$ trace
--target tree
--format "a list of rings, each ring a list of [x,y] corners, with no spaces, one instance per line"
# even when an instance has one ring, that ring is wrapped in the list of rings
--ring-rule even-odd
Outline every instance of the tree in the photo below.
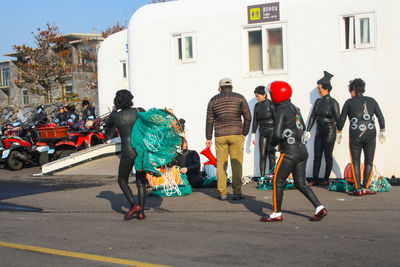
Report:
[[[38,28],[36,34],[33,33],[36,46],[36,49],[26,45],[14,45],[13,48],[19,54],[19,58],[17,65],[20,71],[20,79],[14,82],[18,85],[27,87],[32,93],[45,96],[46,102],[52,102],[52,90],[58,88],[64,84],[64,79],[72,72],[72,64],[71,49],[65,46],[66,42],[59,31],[57,26],[48,24],[44,30]]]
[[[105,38],[106,38],[112,34],[123,30],[126,29],[126,21],[124,25],[123,25],[118,22],[116,24],[107,28],[102,32],[102,36]]]

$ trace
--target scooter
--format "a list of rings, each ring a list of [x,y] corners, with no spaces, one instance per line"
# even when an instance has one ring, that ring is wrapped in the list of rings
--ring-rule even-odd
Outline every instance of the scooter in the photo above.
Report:
[[[1,161],[7,165],[9,169],[14,171],[22,169],[24,165],[35,164],[42,165],[49,162],[49,147],[46,145],[36,145],[35,139],[32,134],[33,129],[28,129],[26,134],[22,137],[18,136],[3,136],[0,141],[0,145]]]

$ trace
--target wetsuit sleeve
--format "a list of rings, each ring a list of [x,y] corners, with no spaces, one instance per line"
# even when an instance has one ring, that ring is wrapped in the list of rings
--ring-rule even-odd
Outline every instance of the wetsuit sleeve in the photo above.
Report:
[[[271,141],[271,145],[274,146],[278,145],[284,129],[285,117],[283,112],[279,112],[279,111],[275,113],[275,118],[273,136]]]
[[[307,131],[309,132],[312,128],[313,125],[315,121],[317,101],[318,103],[319,99],[317,99],[314,104],[312,111],[307,127]]]
[[[110,139],[112,136],[114,132],[115,128],[114,120],[113,118],[115,113],[112,111],[106,122],[104,127],[105,129],[105,135],[107,139]]]
[[[375,103],[374,108],[374,113],[376,116],[379,122],[380,130],[385,129],[385,120],[382,112],[381,111],[381,110],[377,102],[374,100]]]
[[[257,103],[254,108],[253,116],[252,125],[252,133],[255,134],[258,127],[258,121],[256,109],[257,105]]]
[[[82,116],[82,120],[87,120],[88,116],[87,114],[88,112],[87,107],[83,112]]]
[[[213,106],[211,102],[209,102],[207,109],[206,127],[206,138],[207,140],[211,140],[212,139],[213,129],[215,121],[213,109]]]
[[[197,152],[195,151],[190,151],[189,158],[188,156],[187,163],[189,165],[185,166],[188,170],[188,174],[197,173],[200,171],[200,158]]]
[[[349,106],[349,101],[346,101],[343,107],[340,115],[339,122],[337,124],[337,129],[338,131],[342,131],[343,128],[347,117],[348,116]]]
[[[242,115],[244,120],[243,125],[242,135],[245,136],[248,134],[250,128],[251,120],[251,114],[249,106],[245,98],[243,97],[241,104]]]
[[[333,98],[332,105],[332,112],[334,119],[336,123],[337,125],[340,119],[340,107],[338,102],[334,99]]]

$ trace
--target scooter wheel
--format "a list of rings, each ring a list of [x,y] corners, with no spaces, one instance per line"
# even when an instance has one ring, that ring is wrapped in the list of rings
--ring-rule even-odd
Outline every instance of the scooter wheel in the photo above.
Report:
[[[22,169],[23,165],[23,162],[17,159],[16,156],[18,152],[16,151],[12,151],[9,155],[7,159],[7,165],[10,170],[16,171]]]

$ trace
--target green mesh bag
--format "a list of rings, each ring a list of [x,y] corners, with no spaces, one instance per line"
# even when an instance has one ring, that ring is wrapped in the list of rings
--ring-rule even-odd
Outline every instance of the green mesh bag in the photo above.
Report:
[[[340,179],[331,183],[328,189],[329,191],[344,192],[350,192],[354,191],[355,188],[354,185],[349,184],[346,180],[342,179]]]
[[[391,187],[391,186],[387,178],[385,177],[380,176],[377,180],[372,181],[370,187],[371,190],[377,192],[386,192],[390,191]]]
[[[181,184],[176,187],[170,188],[166,188],[162,186],[152,188],[152,196],[165,197],[172,197],[188,195],[192,193],[192,188],[189,183],[186,175],[182,174],[181,175],[181,180],[182,180]]]
[[[183,129],[178,120],[173,114],[166,110],[152,108],[146,112],[139,112],[137,120],[133,128],[131,138],[131,144],[137,153],[137,157],[135,161],[135,167],[136,171],[142,170],[145,172],[151,173],[158,176],[162,175],[158,168],[162,166],[166,166],[174,160],[181,146],[183,139]]]

